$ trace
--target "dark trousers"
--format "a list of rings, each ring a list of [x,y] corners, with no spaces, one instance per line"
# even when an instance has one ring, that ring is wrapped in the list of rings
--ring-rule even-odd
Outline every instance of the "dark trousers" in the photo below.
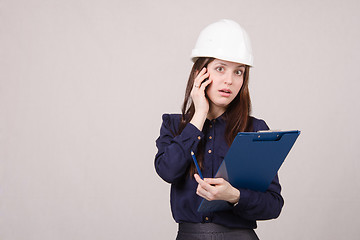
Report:
[[[259,239],[253,229],[234,229],[225,227],[217,224],[211,223],[180,223],[178,233],[176,240],[259,240]]]

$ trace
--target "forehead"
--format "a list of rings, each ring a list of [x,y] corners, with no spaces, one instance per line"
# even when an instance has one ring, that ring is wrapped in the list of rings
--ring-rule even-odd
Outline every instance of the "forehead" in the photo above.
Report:
[[[245,64],[244,64],[233,62],[228,61],[219,59],[215,59],[214,61],[209,64],[217,64],[225,66],[237,68],[240,67],[245,67]]]

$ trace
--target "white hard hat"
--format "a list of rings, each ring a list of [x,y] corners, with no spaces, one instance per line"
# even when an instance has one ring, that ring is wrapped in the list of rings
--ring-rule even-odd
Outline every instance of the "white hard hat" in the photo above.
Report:
[[[208,26],[202,30],[197,40],[195,47],[192,51],[191,58],[194,63],[199,57],[211,57],[228,61],[245,64],[253,67],[253,57],[251,45],[250,40],[247,34],[243,28],[237,23],[231,20],[223,19]]]

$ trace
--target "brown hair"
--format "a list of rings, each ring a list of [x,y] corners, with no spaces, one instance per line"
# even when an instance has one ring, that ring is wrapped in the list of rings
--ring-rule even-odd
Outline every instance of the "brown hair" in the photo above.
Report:
[[[228,145],[230,146],[235,137],[238,132],[252,131],[252,125],[250,120],[251,104],[249,90],[248,88],[249,74],[250,67],[246,65],[243,77],[243,84],[239,92],[232,102],[231,102],[223,115],[226,121],[225,139]],[[202,57],[197,59],[193,66],[188,79],[184,100],[182,108],[182,116],[179,128],[178,134],[180,134],[185,127],[191,120],[195,112],[195,108],[190,96],[191,91],[193,87],[194,81],[195,78],[202,68],[207,67],[208,64],[215,60],[216,58]],[[203,141],[199,143],[196,156],[200,167],[201,169],[203,165],[204,145]],[[191,177],[196,171],[196,166],[192,163],[190,167],[189,172]]]

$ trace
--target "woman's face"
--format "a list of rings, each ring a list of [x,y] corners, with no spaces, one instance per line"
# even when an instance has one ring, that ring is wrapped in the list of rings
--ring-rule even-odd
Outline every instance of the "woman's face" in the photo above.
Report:
[[[245,65],[233,62],[226,61],[224,60],[216,59],[207,65],[207,70],[209,73],[209,78],[213,81],[206,89],[207,97],[208,95],[210,107],[214,107],[224,109],[230,104],[239,92],[243,84],[243,76],[245,69]]]

